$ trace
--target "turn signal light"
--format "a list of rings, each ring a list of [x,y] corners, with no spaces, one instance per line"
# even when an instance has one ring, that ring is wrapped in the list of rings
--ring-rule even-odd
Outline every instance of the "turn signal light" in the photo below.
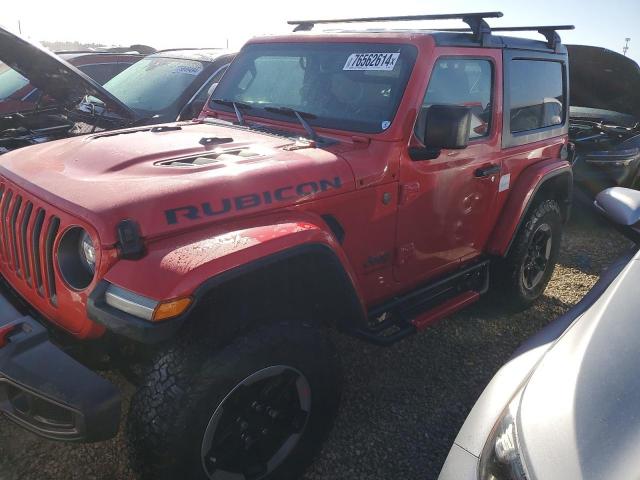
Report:
[[[173,300],[160,302],[153,313],[152,321],[160,321],[169,319],[180,315],[186,311],[191,304],[192,300],[190,297],[186,297]]]

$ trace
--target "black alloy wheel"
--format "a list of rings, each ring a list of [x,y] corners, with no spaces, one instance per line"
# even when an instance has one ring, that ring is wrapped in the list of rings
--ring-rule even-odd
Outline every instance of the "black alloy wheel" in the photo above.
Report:
[[[193,480],[294,480],[300,478],[321,447],[331,428],[337,413],[342,389],[342,371],[338,354],[325,328],[303,323],[280,322],[257,327],[219,348],[212,348],[206,337],[185,335],[158,352],[147,367],[140,386],[133,396],[127,422],[127,442],[132,464],[142,480],[174,480],[178,478]]]
[[[522,270],[522,280],[524,287],[530,290],[534,290],[539,283],[541,282],[548,267],[553,243],[553,233],[550,225],[546,223],[541,223],[537,228],[533,234],[527,251],[524,260],[524,264]]]
[[[265,368],[251,375],[238,384],[218,405],[209,422],[204,435],[201,451],[203,467],[210,480],[257,480],[273,472],[292,451],[298,443],[306,426],[311,409],[311,392],[309,383],[303,374],[296,369],[288,366],[279,365]]]

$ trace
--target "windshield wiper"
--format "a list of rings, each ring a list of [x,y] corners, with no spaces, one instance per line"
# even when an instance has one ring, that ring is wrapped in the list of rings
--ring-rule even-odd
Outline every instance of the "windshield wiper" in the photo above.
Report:
[[[317,116],[313,114],[297,110],[287,107],[265,107],[264,110],[275,113],[278,113],[289,116],[295,116],[306,132],[311,139],[318,142],[321,140],[317,133],[309,123],[305,119],[305,117],[311,119],[317,118]]]
[[[248,110],[254,108],[250,105],[245,103],[229,100],[221,99],[212,99],[213,102],[219,104],[233,107],[235,113],[238,120],[238,124],[242,126],[246,124],[243,113],[242,114],[241,109],[245,109]]]

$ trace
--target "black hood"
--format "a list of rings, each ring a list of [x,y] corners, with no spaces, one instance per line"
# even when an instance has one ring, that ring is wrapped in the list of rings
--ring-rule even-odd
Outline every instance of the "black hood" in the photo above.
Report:
[[[108,109],[125,117],[132,120],[136,119],[135,113],[91,78],[53,53],[26,40],[0,27],[0,60],[26,78],[36,87],[57,101],[64,104],[81,100],[86,94],[95,97],[104,102]]]
[[[622,113],[640,119],[640,68],[637,63],[629,58],[610,50],[599,47],[580,45],[566,45],[569,53],[570,75],[570,103],[572,107],[585,107]]]

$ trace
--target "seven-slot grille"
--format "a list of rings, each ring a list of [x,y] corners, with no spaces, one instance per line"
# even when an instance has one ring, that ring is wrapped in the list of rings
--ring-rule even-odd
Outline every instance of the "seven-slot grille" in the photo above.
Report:
[[[53,306],[57,306],[55,275],[53,263],[53,245],[60,227],[60,220],[57,216],[49,214],[44,207],[36,204],[40,203],[17,189],[7,182],[0,179],[0,254],[4,268],[9,269],[30,288],[36,291],[42,298],[46,298]]]

